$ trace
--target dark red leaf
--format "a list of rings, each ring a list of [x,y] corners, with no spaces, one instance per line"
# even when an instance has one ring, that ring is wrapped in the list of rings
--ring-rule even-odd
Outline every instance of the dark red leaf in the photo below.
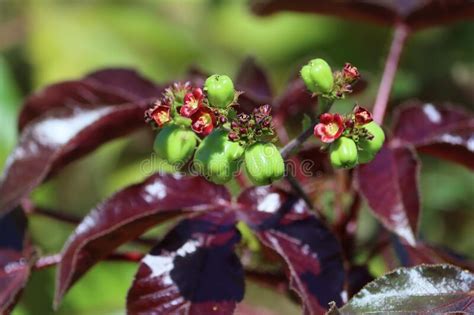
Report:
[[[249,98],[259,105],[267,104],[271,102],[272,96],[271,88],[270,83],[264,70],[256,63],[255,59],[251,58],[247,58],[242,64],[236,77],[236,89],[244,92],[244,96]]]
[[[411,101],[404,106],[397,113],[394,126],[394,137],[398,140],[412,144],[420,151],[426,153],[456,162],[474,170],[474,114],[449,106],[436,106],[430,103],[422,104],[421,102]]]
[[[214,314],[218,315],[233,314],[237,302],[242,300],[244,292],[244,273],[238,257],[234,252],[234,246],[241,239],[235,226],[235,213],[222,210],[217,210],[183,221],[176,227],[143,259],[127,298],[127,310],[129,314],[184,314],[188,315],[207,314]]]
[[[131,186],[119,192],[92,210],[90,214],[86,216],[70,237],[63,250],[63,258],[59,266],[55,304],[57,305],[67,290],[86,272],[101,259],[109,254],[122,244],[139,236],[145,231],[160,222],[183,213],[205,211],[226,206],[230,198],[228,191],[222,186],[217,186],[199,177],[186,177],[168,174],[155,174],[142,183]]]
[[[466,257],[463,256],[448,249],[434,246],[422,241],[417,242],[416,246],[411,246],[402,241],[400,242],[394,243],[396,247],[396,251],[391,247],[386,247],[385,255],[390,259],[396,261],[398,259],[403,266],[408,267],[424,264],[435,264],[446,263],[451,264],[474,272],[474,261],[470,260]],[[399,258],[394,254],[398,254]]]
[[[47,113],[49,114],[32,122],[23,130],[18,144],[7,161],[4,173],[0,180],[0,214],[13,208],[52,172],[90,152],[105,142],[124,135],[145,125],[143,121],[143,115],[146,104],[138,103],[128,103],[121,105],[96,107],[86,104],[57,109]]]
[[[120,95],[124,95],[133,100],[137,101],[150,98],[158,98],[162,92],[162,88],[157,85],[134,70],[123,68],[112,68],[110,69],[103,69],[90,74],[84,78],[88,81],[94,81],[98,82],[110,90]]]
[[[159,97],[161,93],[162,89],[133,70],[125,69],[105,69],[93,73],[80,80],[63,82],[51,85],[27,98],[23,106],[19,119],[19,127],[21,131],[26,125],[26,124],[50,110],[58,108],[76,106],[79,104],[87,104],[92,107],[100,107],[106,105],[120,104],[130,102]]]
[[[290,1],[282,0],[270,0],[264,1],[254,0],[252,5],[255,12],[265,15],[285,10],[304,12],[310,12],[320,14],[325,14],[361,20],[366,20],[380,24],[393,25],[401,21],[415,29],[441,24],[453,21],[472,18],[474,15],[474,3],[469,0],[413,0],[409,1],[403,0],[381,0],[377,1],[357,0],[349,0],[345,1],[335,0],[320,0],[316,1],[294,0]]]
[[[31,246],[25,239],[25,232],[27,224],[26,217],[21,209],[17,208],[0,219],[0,314],[8,314],[14,306],[22,290],[28,281],[33,254]]]
[[[389,145],[385,145],[377,155],[374,160],[367,164],[361,165],[355,170],[356,178],[356,182],[360,193],[364,196],[377,219],[381,221],[385,227],[394,232],[406,240],[411,245],[415,245],[415,236],[417,231],[420,208],[418,186],[419,164],[417,158],[412,149],[408,147],[397,147]]]
[[[351,297],[362,289],[366,284],[370,282],[374,279],[366,265],[352,265],[348,271],[348,291],[349,297]]]
[[[340,245],[333,234],[307,208],[304,201],[281,191],[267,187],[260,187],[247,190],[239,197],[238,201],[242,209],[239,215],[254,229],[262,242],[282,256],[289,268],[291,286],[300,296],[304,304],[305,311],[310,314],[324,314],[330,301],[335,301],[339,306],[342,302],[341,295],[343,291],[344,275]]]
[[[310,112],[314,105],[317,100],[313,99],[311,93],[307,89],[303,81],[298,77],[289,82],[286,89],[283,94],[276,98],[274,105],[276,114],[283,117],[288,116],[292,116],[302,112]]]
[[[48,111],[65,107],[73,107],[79,104],[87,104],[91,107],[100,107],[106,105],[118,104],[125,103],[132,100],[123,95],[114,93],[106,89],[101,85],[88,81],[81,80],[77,81],[71,81],[63,82],[51,85],[40,91],[33,94],[26,99],[19,116],[19,126],[20,132],[30,122],[44,114]]]

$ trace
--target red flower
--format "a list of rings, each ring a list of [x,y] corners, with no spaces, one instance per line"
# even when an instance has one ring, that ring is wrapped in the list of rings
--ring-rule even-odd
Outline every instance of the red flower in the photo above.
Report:
[[[338,114],[325,113],[320,116],[320,122],[315,126],[314,131],[314,135],[319,138],[322,142],[329,143],[334,141],[341,136],[344,130],[344,120],[342,116]]]
[[[183,105],[180,109],[180,115],[181,115],[185,117],[190,117],[195,113],[199,110],[198,109],[202,106],[202,101],[204,97],[202,89],[198,88],[196,88],[191,92],[185,94],[183,101]]]
[[[193,131],[202,136],[206,136],[211,133],[214,128],[216,121],[216,117],[210,109],[206,107],[202,107],[191,116],[192,123],[191,128],[192,126]]]
[[[357,105],[353,110],[355,122],[358,125],[363,125],[369,123],[373,120],[371,113],[366,109]]]
[[[343,75],[345,82],[349,83],[349,84],[353,83],[358,80],[359,80],[360,76],[360,74],[357,68],[353,66],[349,63],[346,63],[343,69]]]
[[[165,124],[171,120],[170,111],[170,106],[168,105],[163,104],[159,101],[158,101],[154,103],[154,106],[145,112],[145,118],[146,122],[154,124],[158,127],[160,128]]]

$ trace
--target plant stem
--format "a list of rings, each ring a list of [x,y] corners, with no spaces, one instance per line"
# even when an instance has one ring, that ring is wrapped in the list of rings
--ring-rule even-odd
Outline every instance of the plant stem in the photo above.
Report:
[[[40,270],[55,266],[61,262],[62,257],[63,256],[59,253],[51,255],[45,256],[40,257],[36,262],[33,267],[36,270]],[[144,256],[144,254],[140,252],[126,252],[122,253],[113,253],[106,257],[105,260],[110,261],[120,261],[139,262]]]
[[[400,22],[396,27],[394,32],[390,49],[385,65],[384,70],[373,110],[373,115],[374,119],[377,123],[382,124],[387,107],[390,94],[399,63],[400,57],[410,31],[407,25]]]
[[[320,97],[318,100],[318,112],[317,117],[310,126],[294,139],[285,145],[280,151],[281,154],[284,160],[288,159],[292,155],[294,151],[302,145],[313,133],[314,128],[319,121],[319,115],[329,110],[335,100],[332,100]],[[294,191],[304,200],[307,206],[311,209],[313,209],[313,206],[311,200],[297,180],[289,174],[286,174],[285,178],[288,182]]]
[[[292,140],[281,149],[280,152],[283,158],[286,159],[299,147],[313,134],[314,128],[319,121],[319,115],[323,113],[328,111],[333,104],[334,100],[324,98],[320,97],[319,100],[318,112],[317,117],[310,126],[294,139]]]

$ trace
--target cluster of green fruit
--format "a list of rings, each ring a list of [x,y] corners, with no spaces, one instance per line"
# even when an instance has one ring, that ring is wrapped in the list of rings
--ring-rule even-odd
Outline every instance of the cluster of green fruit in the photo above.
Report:
[[[342,136],[333,142],[329,147],[329,156],[332,165],[337,168],[352,168],[359,164],[364,164],[372,161],[383,145],[385,138],[382,128],[376,123],[373,121],[366,124],[356,127],[361,134],[365,136]]]
[[[189,128],[187,124],[179,123],[182,119],[165,124],[159,131],[154,144],[154,149],[159,157],[174,165],[184,166],[193,158],[189,165],[198,173],[214,183],[221,184],[227,183],[239,172],[241,165],[245,164],[246,174],[254,185],[268,185],[284,176],[284,160],[275,145],[263,138],[259,139],[252,134],[252,141],[242,141],[245,132],[249,132],[255,129],[267,130],[269,121],[269,112],[265,106],[265,111],[256,109],[253,115],[242,114],[237,115],[232,107],[236,105],[236,93],[233,82],[227,75],[212,75],[205,82],[203,95],[195,106],[210,108],[210,118],[203,122],[207,129],[212,128],[209,132],[203,133],[195,132],[202,129]],[[186,106],[186,102],[180,103],[177,97],[171,96],[178,112],[182,112],[181,107]],[[237,136],[234,126],[238,126],[241,133]],[[244,128],[242,124],[250,124],[254,128]],[[153,114],[149,112],[148,116],[153,121]],[[263,112],[267,113],[265,117],[261,118]],[[154,126],[159,125],[154,120]],[[185,96],[183,100],[190,99]]]
[[[323,113],[319,118],[319,122],[314,129],[314,135],[323,142],[329,144],[329,155],[331,163],[335,168],[350,168],[354,167],[358,164],[368,163],[372,160],[383,145],[385,138],[383,130],[377,123],[373,121],[370,112],[360,106],[356,106],[352,114],[345,117],[339,114]],[[314,59],[301,68],[301,76],[308,90],[321,97],[333,100],[339,98],[352,91],[352,85],[357,82],[360,76],[357,68],[347,63],[341,71],[336,71],[334,74],[326,61],[322,59]]]

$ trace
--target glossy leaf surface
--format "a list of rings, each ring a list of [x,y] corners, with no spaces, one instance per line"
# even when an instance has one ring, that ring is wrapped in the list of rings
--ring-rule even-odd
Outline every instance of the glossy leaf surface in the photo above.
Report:
[[[238,201],[244,209],[242,213],[243,218],[255,230],[257,235],[264,244],[278,253],[284,259],[288,266],[291,285],[301,298],[306,312],[310,314],[322,314],[326,311],[329,302],[335,301],[339,306],[342,302],[341,294],[343,290],[344,274],[340,246],[334,235],[313,215],[305,205],[304,201],[281,191],[266,187],[262,187],[247,190],[240,196]]]
[[[106,69],[91,74],[85,79],[54,84],[34,94],[27,99],[20,114],[19,125],[21,132],[19,142],[7,161],[6,166],[0,181],[0,213],[12,210],[18,204],[20,199],[26,196],[53,172],[88,153],[109,140],[125,135],[145,125],[143,121],[143,114],[151,97],[159,95],[161,88],[141,76],[134,71],[125,69]]]
[[[393,147],[389,145],[385,145],[372,161],[368,164],[360,165],[356,170],[356,181],[359,191],[364,196],[377,219],[387,228],[396,233],[403,238],[410,244],[414,246],[420,211],[420,207],[418,187],[419,163],[412,149],[405,147]]]
[[[12,209],[52,172],[75,160],[93,150],[105,142],[128,133],[144,125],[143,120],[144,105],[140,104],[127,103],[119,106],[105,106],[93,108],[81,105],[58,109],[51,113],[30,123],[23,131],[18,144],[9,157],[3,175],[0,180],[0,214]]]
[[[182,177],[177,175],[163,174],[155,174],[142,183],[131,186],[119,192],[93,209],[89,215],[85,217],[68,240],[63,250],[63,258],[59,267],[55,304],[57,304],[68,289],[76,281],[96,263],[127,241],[134,239],[153,226],[162,221],[183,213],[208,211],[214,209],[220,209],[225,206],[230,198],[229,194],[223,186],[217,186],[199,177]]]
[[[33,94],[26,99],[19,116],[19,128],[21,130],[31,121],[41,116],[54,109],[81,105],[90,108],[100,107],[106,105],[114,105],[143,100],[149,98],[159,97],[162,89],[147,79],[139,75],[136,71],[128,69],[104,69],[90,74],[84,78],[79,80],[62,82],[48,86],[41,90]]]
[[[423,104],[419,102],[409,102],[398,111],[396,121],[394,125],[394,135],[396,139],[412,144],[422,152],[459,163],[474,171],[474,115],[457,108],[450,106],[439,106],[429,103]]]
[[[233,314],[236,304],[243,299],[244,289],[244,277],[243,270],[238,257],[234,252],[234,246],[241,239],[235,226],[235,217],[232,212],[220,211],[212,211],[194,218],[185,220],[178,224],[142,261],[127,298],[127,309],[129,314],[216,314],[220,315]]]
[[[27,241],[25,241],[25,234],[27,223],[25,215],[20,208],[16,209],[0,219],[0,314],[6,314],[12,309],[16,302],[19,295],[26,284],[30,275],[30,270],[32,259],[32,249]]]
[[[474,297],[472,293],[474,286],[474,275],[451,265],[421,265],[411,268],[401,268],[373,281],[366,286],[357,294],[340,310],[340,314],[358,314],[372,312],[400,312],[422,314],[442,314],[448,312],[464,312],[471,315],[474,310]]]

